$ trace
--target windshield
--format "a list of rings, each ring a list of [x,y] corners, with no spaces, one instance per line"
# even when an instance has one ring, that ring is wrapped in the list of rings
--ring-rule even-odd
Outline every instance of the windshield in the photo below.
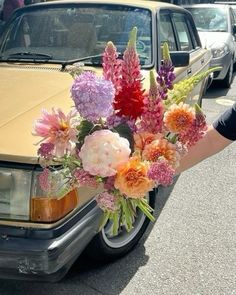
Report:
[[[47,5],[30,10],[26,10],[19,16],[12,21],[6,29],[2,43],[0,54],[1,59],[18,60],[28,60],[59,61],[64,62],[91,56],[83,63],[94,64],[101,64],[101,58],[92,58],[92,57],[101,55],[108,41],[112,40],[121,56],[126,47],[129,36],[129,33],[134,26],[138,27],[137,46],[138,52],[142,65],[150,65],[152,61],[152,51],[151,47],[152,43],[151,30],[151,13],[149,10],[119,5],[95,5],[79,6],[63,5],[54,7]]]
[[[228,30],[228,26],[227,15],[226,10],[223,9],[219,7],[220,8],[199,7],[196,7],[192,8],[187,8],[192,14],[193,17],[198,31],[202,31],[223,32],[227,32]]]

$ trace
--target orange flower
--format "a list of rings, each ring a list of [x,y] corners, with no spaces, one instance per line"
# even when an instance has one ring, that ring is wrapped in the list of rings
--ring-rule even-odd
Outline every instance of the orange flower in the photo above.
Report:
[[[177,105],[175,104],[171,106],[167,112],[165,112],[164,117],[164,121],[165,125],[170,132],[178,133],[182,131],[187,130],[191,125],[192,124],[195,117],[194,109],[188,105],[182,102]]]
[[[143,159],[146,160],[153,162],[156,162],[159,158],[163,158],[168,161],[171,166],[175,168],[179,165],[179,161],[180,157],[178,152],[176,150],[175,145],[169,142],[168,140],[164,139],[157,139],[152,142],[148,145],[146,145],[142,155]]]
[[[152,141],[163,137],[162,134],[154,134],[149,132],[145,132],[146,131],[142,132],[136,133],[134,135],[135,149],[142,150],[144,150],[145,146],[151,143]]]
[[[146,162],[142,162],[138,157],[133,157],[129,159],[129,161],[125,164],[121,165],[118,169],[117,175],[116,176],[114,185],[117,190],[118,188],[120,192],[132,198],[141,198],[145,196],[147,192],[148,192],[153,189],[154,185],[154,182],[147,177],[147,172],[149,167],[147,163]]]

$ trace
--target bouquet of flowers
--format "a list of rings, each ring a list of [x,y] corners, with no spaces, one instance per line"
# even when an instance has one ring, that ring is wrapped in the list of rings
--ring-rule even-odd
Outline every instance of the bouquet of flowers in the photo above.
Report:
[[[113,43],[108,42],[103,55],[103,76],[97,76],[94,72],[79,70],[77,74],[73,73],[74,81],[70,91],[74,106],[70,113],[65,115],[61,109],[52,109],[52,112],[42,111],[42,117],[35,122],[34,135],[42,137],[38,151],[39,157],[44,169],[39,178],[41,187],[48,195],[57,193],[63,195],[76,187],[87,186],[95,188],[99,185],[103,184],[103,191],[96,196],[98,206],[104,211],[101,227],[109,220],[113,222],[112,230],[114,235],[118,234],[119,227],[124,226],[127,231],[131,230],[138,209],[153,221],[152,209],[149,205],[146,198],[149,192],[159,185],[167,186],[171,184],[180,159],[186,152],[188,148],[196,143],[204,134],[207,127],[204,115],[198,105],[192,106],[185,103],[186,98],[197,83],[209,74],[211,70],[173,85],[175,77],[174,70],[170,57],[167,44],[164,45],[163,52],[164,61],[157,73],[150,71],[150,89],[143,89],[141,71],[139,59],[136,49],[136,41],[137,29],[133,28],[130,34],[130,38],[122,59],[118,59],[118,53]],[[60,174],[51,173],[56,169],[60,169]]]

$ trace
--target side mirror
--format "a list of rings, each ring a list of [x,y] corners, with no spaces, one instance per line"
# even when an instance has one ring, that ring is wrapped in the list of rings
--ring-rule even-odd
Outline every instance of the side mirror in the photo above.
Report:
[[[236,35],[236,24],[233,24],[233,29],[232,27],[233,35]]]
[[[170,52],[170,56],[172,61],[173,66],[176,67],[184,67],[189,65],[190,60],[190,56],[189,52],[181,51],[173,51],[175,52]]]

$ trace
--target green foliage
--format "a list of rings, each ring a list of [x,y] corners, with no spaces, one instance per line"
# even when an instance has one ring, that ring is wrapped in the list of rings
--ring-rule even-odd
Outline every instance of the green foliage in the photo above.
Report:
[[[122,124],[117,125],[119,126],[113,127],[113,131],[117,132],[120,136],[125,138],[129,141],[131,150],[133,153],[134,147],[134,140],[132,131],[128,125],[127,123],[120,123]]]

